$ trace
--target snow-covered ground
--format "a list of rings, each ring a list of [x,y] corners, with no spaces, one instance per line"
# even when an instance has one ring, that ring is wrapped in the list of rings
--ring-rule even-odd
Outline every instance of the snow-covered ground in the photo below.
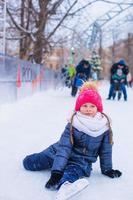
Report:
[[[66,88],[60,88],[60,89],[44,91],[44,92],[32,95],[15,103],[1,105],[0,108],[0,200],[53,200],[56,192],[46,190],[44,186],[49,177],[50,173],[49,171],[35,172],[30,172],[25,170],[22,165],[22,161],[25,156],[34,152],[38,152],[44,149],[59,138],[67,121],[67,117],[74,107],[75,99],[70,96],[70,90]],[[114,138],[113,157],[114,169],[118,169],[123,172],[123,176],[118,179],[112,179],[104,176],[100,173],[99,162],[97,161],[93,166],[93,170],[90,178],[88,178],[90,184],[88,188],[77,197],[74,197],[73,200],[79,199],[84,200],[101,200],[105,199],[110,200],[133,200],[133,130],[133,89],[128,88],[128,101],[124,102],[123,100],[117,101],[106,100],[109,85],[103,83],[100,88],[100,92],[103,98],[104,110],[112,119]]]

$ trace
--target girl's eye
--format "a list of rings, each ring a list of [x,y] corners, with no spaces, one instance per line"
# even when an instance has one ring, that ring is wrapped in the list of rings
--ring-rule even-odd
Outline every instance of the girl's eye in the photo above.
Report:
[[[83,105],[84,108],[95,108],[95,105]]]
[[[92,105],[90,107],[94,108],[96,106]]]
[[[87,105],[82,106],[85,108],[86,108],[89,106]]]

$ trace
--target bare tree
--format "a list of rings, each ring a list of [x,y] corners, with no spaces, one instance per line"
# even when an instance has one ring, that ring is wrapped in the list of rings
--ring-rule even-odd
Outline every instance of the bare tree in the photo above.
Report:
[[[10,4],[7,7],[7,12],[11,20],[13,25],[16,29],[16,32],[19,32],[20,38],[20,48],[19,52],[20,58],[24,58],[31,55],[31,52],[33,58],[36,63],[41,63],[43,58],[43,55],[50,51],[51,49],[51,45],[54,41],[53,37],[57,31],[68,17],[71,16],[73,17],[79,12],[88,6],[100,0],[87,0],[85,4],[81,5],[76,8],[76,6],[79,0],[44,0],[21,0],[14,6]],[[108,3],[111,1],[107,1]]]
[[[32,50],[33,56],[36,63],[40,63],[42,62],[43,54],[47,53],[51,47],[51,39],[54,34],[69,14],[71,10],[77,2],[77,0],[74,1],[69,7],[66,11],[64,15],[60,16],[60,18],[54,28],[51,27],[51,31],[49,33],[46,31],[47,27],[47,25],[50,21],[52,16],[56,16],[58,10],[63,1],[64,0],[57,0],[52,3],[52,0],[39,0],[37,5],[34,0],[21,0],[21,4],[17,14],[18,18],[14,17],[12,9],[8,6],[7,11],[12,21],[16,28],[20,33],[20,57],[23,58]]]

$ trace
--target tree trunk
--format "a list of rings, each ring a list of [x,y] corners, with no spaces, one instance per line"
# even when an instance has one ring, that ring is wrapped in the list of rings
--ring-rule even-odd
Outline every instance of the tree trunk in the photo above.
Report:
[[[36,38],[36,42],[34,44],[33,56],[36,63],[41,63],[42,62],[43,52],[43,41],[42,34],[40,33],[38,33]]]
[[[33,0],[21,0],[21,8],[20,21],[21,21],[20,23],[21,27],[22,27],[28,30],[29,26],[29,18],[30,14],[31,2]],[[28,33],[26,34],[25,32],[21,31],[20,34],[21,38],[20,40],[20,44],[19,55],[21,59],[29,58],[28,57],[29,48],[31,44],[31,39],[29,34]]]

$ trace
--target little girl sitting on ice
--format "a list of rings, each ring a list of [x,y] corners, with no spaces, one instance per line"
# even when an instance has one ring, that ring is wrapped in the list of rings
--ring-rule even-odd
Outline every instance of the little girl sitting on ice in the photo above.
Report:
[[[46,169],[51,169],[51,176],[47,183],[46,183],[45,187],[49,189],[57,189],[61,190],[64,185],[69,185],[85,177],[89,177],[91,173],[92,167],[92,163],[96,162],[99,155],[101,173],[111,178],[120,177],[122,173],[118,170],[114,170],[112,164],[112,143],[113,145],[112,137],[112,133],[111,129],[110,122],[106,114],[103,113],[103,107],[101,97],[98,92],[96,86],[91,83],[86,82],[83,85],[77,98],[75,106],[75,110],[70,120],[66,126],[61,136],[60,140],[41,152],[26,156],[23,162],[25,169],[33,171],[45,170]]]

